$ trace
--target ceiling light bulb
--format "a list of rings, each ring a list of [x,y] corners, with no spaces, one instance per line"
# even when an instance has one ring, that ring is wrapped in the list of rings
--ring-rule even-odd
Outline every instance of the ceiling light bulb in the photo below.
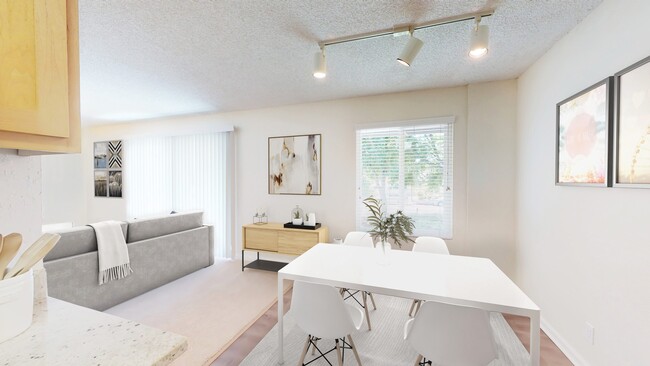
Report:
[[[423,41],[415,37],[411,33],[411,35],[407,44],[400,55],[397,59],[398,62],[403,65],[409,67],[419,52],[423,45]]]
[[[314,78],[322,79],[326,77],[326,62],[324,50],[323,48],[321,51],[316,53],[315,56],[315,68],[313,74]]]
[[[476,28],[473,30],[471,40],[470,47],[469,56],[473,58],[478,58],[482,57],[488,53],[488,47],[489,29],[487,25],[479,25],[477,24]]]

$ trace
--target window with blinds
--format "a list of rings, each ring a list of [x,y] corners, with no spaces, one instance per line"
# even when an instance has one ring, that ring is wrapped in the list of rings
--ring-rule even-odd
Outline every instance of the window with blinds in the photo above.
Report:
[[[357,129],[357,229],[363,231],[370,230],[367,222],[368,210],[363,204],[363,200],[371,195],[382,200],[384,207],[388,214],[401,210],[414,219],[416,236],[435,236],[447,239],[452,239],[453,181],[453,117],[394,126],[390,127]]]

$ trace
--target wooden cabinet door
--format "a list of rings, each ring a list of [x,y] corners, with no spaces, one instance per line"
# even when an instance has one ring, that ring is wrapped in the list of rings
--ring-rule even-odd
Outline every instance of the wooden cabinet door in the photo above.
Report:
[[[68,62],[68,50],[66,0],[0,0],[0,131],[59,137],[69,137],[70,133]]]
[[[295,232],[283,231],[278,234],[278,252],[286,254],[298,255],[302,254],[318,243],[318,232],[303,232],[305,231]]]
[[[277,231],[271,230],[260,229],[244,228],[244,249],[253,249],[276,252],[278,249],[278,235]]]

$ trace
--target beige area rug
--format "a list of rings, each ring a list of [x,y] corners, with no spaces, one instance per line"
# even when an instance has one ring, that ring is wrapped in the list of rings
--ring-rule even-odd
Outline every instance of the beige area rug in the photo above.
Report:
[[[357,347],[363,366],[388,366],[413,365],[418,355],[403,338],[403,330],[405,322],[409,319],[408,312],[412,300],[398,298],[374,294],[377,305],[377,310],[371,310],[372,331],[368,331],[364,322],[360,331],[352,335]],[[515,366],[528,365],[530,358],[527,352],[511,328],[500,313],[491,313],[490,321],[497,346],[498,359],[489,364],[489,366]],[[307,336],[296,324],[291,309],[284,317],[285,337],[285,365],[297,365]],[[239,366],[277,365],[277,324],[258,344]],[[328,350],[335,345],[333,340],[322,340],[318,342],[320,350]],[[345,352],[345,365],[357,365],[351,352]],[[329,365],[322,358],[309,365]],[[336,364],[335,356],[333,352],[330,358],[334,357],[332,364]],[[307,357],[306,362],[313,358]]]
[[[201,270],[109,309],[105,312],[160,329],[187,336],[189,349],[171,364],[173,365],[208,365],[216,358],[257,319],[277,301],[277,273],[265,271],[251,270],[241,271],[241,261],[217,260],[213,266]]]

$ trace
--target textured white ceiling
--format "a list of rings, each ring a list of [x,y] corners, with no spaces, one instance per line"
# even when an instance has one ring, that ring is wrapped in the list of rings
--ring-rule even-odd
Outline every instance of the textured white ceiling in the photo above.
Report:
[[[80,0],[81,108],[84,123],[134,120],[175,115],[238,110],[401,91],[458,85],[517,77],[603,0],[432,0],[424,1],[370,0],[364,1],[314,0]],[[323,81],[312,78],[317,41],[390,28],[394,25],[419,23],[492,8],[496,9],[494,15],[483,21],[490,26],[490,53],[481,60],[472,60],[467,55],[472,22],[457,23],[419,31],[414,34],[426,43],[410,69],[394,61],[406,42],[406,37],[385,37],[334,46],[327,48],[328,76]]]

